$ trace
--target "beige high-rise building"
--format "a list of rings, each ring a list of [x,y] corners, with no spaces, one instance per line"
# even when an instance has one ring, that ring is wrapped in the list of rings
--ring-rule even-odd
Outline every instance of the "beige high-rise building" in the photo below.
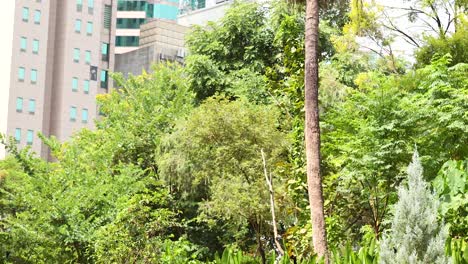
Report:
[[[10,87],[0,87],[2,91],[1,95],[8,94],[8,108],[6,113],[2,110],[1,116],[5,116],[6,124],[1,124],[2,132],[14,137],[21,148],[29,144],[35,152],[45,158],[49,157],[49,151],[36,135],[40,132],[47,136],[55,136],[60,141],[64,141],[76,131],[84,127],[94,128],[94,120],[100,115],[96,103],[96,95],[109,92],[108,71],[113,71],[114,59],[115,31],[117,0],[15,0],[13,40],[10,69]]]

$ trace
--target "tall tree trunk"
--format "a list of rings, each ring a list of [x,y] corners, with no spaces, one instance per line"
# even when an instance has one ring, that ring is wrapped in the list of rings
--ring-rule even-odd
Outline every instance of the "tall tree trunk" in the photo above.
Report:
[[[325,262],[328,263],[328,250],[326,236],[321,177],[320,170],[320,133],[319,120],[318,97],[318,53],[319,11],[318,0],[306,0],[306,7],[305,44],[305,140],[306,146],[307,168],[308,191],[312,224],[313,240],[314,249],[318,256],[325,258]]]

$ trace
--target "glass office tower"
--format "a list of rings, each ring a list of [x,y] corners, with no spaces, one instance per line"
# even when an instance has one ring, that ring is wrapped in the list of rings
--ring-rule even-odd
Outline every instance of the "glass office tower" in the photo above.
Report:
[[[118,0],[117,15],[117,21],[116,28],[117,26],[116,39],[116,54],[120,54],[135,50],[139,47],[140,25],[155,19],[162,19],[175,21],[179,12],[179,0]]]

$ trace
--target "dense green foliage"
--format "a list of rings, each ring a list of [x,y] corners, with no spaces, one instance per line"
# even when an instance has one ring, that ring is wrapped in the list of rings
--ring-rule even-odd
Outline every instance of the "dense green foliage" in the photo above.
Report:
[[[318,263],[311,244],[311,228],[305,179],[304,127],[304,7],[289,1],[275,1],[266,6],[250,3],[235,3],[218,23],[210,23],[205,27],[195,27],[187,40],[190,53],[184,65],[166,64],[155,65],[151,72],[125,79],[117,74],[112,75],[119,88],[97,98],[101,114],[94,130],[81,130],[65,142],[58,143],[54,138],[40,138],[50,147],[53,162],[43,161],[27,148],[18,150],[14,141],[1,135],[0,141],[6,145],[11,155],[0,163],[0,263],[294,263]],[[376,18],[373,7],[359,8],[360,1],[335,1],[320,5],[320,104],[322,143],[321,148],[326,220],[331,260],[335,263],[379,263],[382,236],[397,232],[394,218],[439,231],[438,223],[445,222],[450,230],[444,252],[455,263],[468,263],[468,70],[464,21],[458,22],[457,32],[446,36],[427,36],[415,54],[415,68],[394,54],[378,56],[362,49],[356,37],[382,32],[383,25]],[[405,183],[407,166],[416,147],[420,153],[425,179],[437,196],[413,193],[413,199],[440,204],[437,217],[420,221],[398,211],[398,186]],[[266,172],[273,180],[276,226],[280,237],[274,238],[269,191],[262,161],[262,150],[266,155]],[[404,240],[395,235],[392,242],[394,246],[404,242],[408,248],[414,247],[414,240]],[[274,239],[279,241],[285,256],[279,256]],[[386,47],[388,39],[380,34],[378,41]],[[442,252],[444,246],[439,243],[438,252]]]

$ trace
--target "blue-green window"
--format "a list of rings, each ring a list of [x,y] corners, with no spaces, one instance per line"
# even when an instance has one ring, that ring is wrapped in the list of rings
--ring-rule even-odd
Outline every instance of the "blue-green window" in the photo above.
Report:
[[[74,62],[79,62],[80,58],[80,49],[78,48],[74,48],[73,57]]]
[[[90,83],[89,80],[84,80],[83,83],[83,90],[85,94],[88,94],[89,92],[89,87]]]
[[[25,7],[23,7],[22,12],[22,19],[24,22],[28,22],[29,18],[29,8]]]
[[[28,112],[31,113],[35,113],[36,103],[37,102],[33,99],[30,99],[29,101],[28,108]]]
[[[80,33],[81,31],[81,21],[80,19],[76,19],[75,22],[75,32]]]
[[[137,36],[117,36],[116,39],[116,46],[121,47],[138,47],[139,45],[139,37]]]
[[[101,84],[101,88],[108,88],[108,74],[106,70],[101,70],[101,74],[100,78]]]
[[[18,144],[21,140],[21,128],[16,128],[15,131],[15,140]]]
[[[93,31],[93,23],[88,21],[87,24],[86,29],[87,35],[92,35]]]
[[[147,1],[143,1],[133,0],[134,1],[128,0],[118,0],[118,4],[117,9],[119,11],[145,11],[147,7]]]
[[[27,47],[27,38],[25,37],[21,37],[20,40],[20,51],[26,51]]]
[[[32,43],[32,50],[33,54],[38,54],[39,48],[39,40],[35,39],[34,39]]]
[[[34,15],[34,23],[36,24],[40,24],[41,16],[41,11],[39,10],[35,10]]]
[[[85,50],[85,62],[86,64],[90,64],[91,62],[91,51],[87,50],[86,52]]]
[[[74,77],[72,79],[72,91],[76,92],[78,89],[78,78]]]
[[[28,130],[27,133],[27,143],[28,145],[32,145],[33,141],[34,134],[33,130]]]
[[[89,0],[87,1],[88,3],[88,12],[92,12],[92,10],[94,7],[94,0]]]
[[[70,119],[71,121],[75,121],[76,120],[77,112],[77,108],[73,106],[70,109]]]
[[[37,81],[37,71],[36,69],[32,69],[31,72],[31,83],[36,83]]]
[[[23,98],[21,97],[17,97],[16,102],[16,111],[18,112],[22,112],[23,108]]]
[[[141,24],[145,23],[146,21],[146,19],[142,18],[118,18],[116,27],[120,29],[139,29]]]
[[[167,4],[157,3],[158,4],[154,4],[154,8],[153,17],[156,18],[174,20],[176,20],[179,12],[179,10],[177,5],[171,5]]]
[[[19,67],[18,72],[18,77],[19,81],[24,81],[25,77],[25,68],[23,67]]]
[[[109,49],[109,44],[107,43],[102,43],[101,46],[101,50],[102,60],[104,61],[108,61],[109,57],[108,53]]]
[[[78,0],[76,1],[77,7],[77,11],[80,12],[82,11],[83,1],[82,0]]]
[[[87,123],[88,121],[88,109],[84,108],[83,110],[82,108],[82,123]]]

